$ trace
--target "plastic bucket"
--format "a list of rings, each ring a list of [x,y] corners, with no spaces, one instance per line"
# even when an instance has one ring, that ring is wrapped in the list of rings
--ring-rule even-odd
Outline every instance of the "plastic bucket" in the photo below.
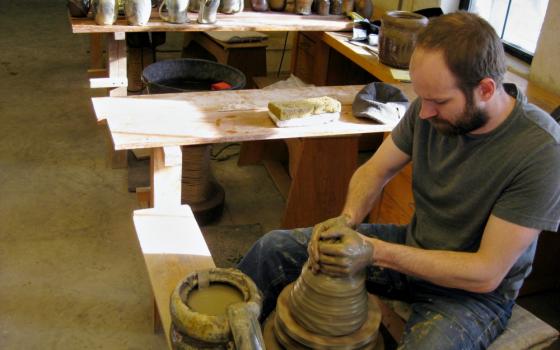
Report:
[[[142,79],[146,86],[148,94],[199,91],[210,91],[212,83],[225,82],[232,86],[227,90],[233,90],[245,88],[246,80],[245,75],[239,70],[233,67],[208,60],[198,59],[186,59],[165,60],[151,64],[143,70]]]

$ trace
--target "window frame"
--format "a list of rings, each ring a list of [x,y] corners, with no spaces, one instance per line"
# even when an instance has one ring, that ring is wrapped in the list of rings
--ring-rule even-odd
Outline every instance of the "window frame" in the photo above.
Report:
[[[531,64],[533,59],[534,55],[520,47],[514,44],[508,42],[502,39],[501,40],[503,44],[504,49],[507,53],[529,64]],[[459,10],[469,11],[469,6],[472,0],[460,0],[459,5]],[[506,14],[505,22],[504,23],[504,27],[507,22],[509,14]],[[509,13],[509,6],[512,0],[509,0],[508,11]],[[502,37],[503,33],[499,34],[500,38]]]

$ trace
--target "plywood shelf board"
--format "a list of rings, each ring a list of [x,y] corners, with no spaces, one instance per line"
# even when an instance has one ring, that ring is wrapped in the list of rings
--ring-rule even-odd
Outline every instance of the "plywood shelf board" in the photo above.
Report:
[[[380,124],[370,120],[356,118],[352,115],[351,106],[356,94],[364,86],[339,86],[333,87],[298,88],[278,90],[245,90],[210,92],[199,92],[176,94],[133,96],[124,98],[92,98],[94,109],[99,120],[107,119],[116,150],[158,147],[172,145],[188,145],[308,137],[321,137],[343,135],[351,135],[391,131],[394,125]],[[325,95],[330,96],[340,101],[343,106],[340,120],[331,123],[305,127],[277,128],[269,118],[267,112],[267,105],[269,101],[291,100]],[[403,85],[407,93],[412,93],[410,87]]]
[[[135,210],[133,217],[137,235],[148,272],[157,308],[165,335],[168,342],[171,321],[169,309],[169,298],[176,285],[187,275],[195,271],[215,267],[212,257],[201,232],[190,208],[185,205],[171,210],[151,209]]]
[[[217,31],[335,31],[352,30],[353,23],[343,16],[328,16],[312,15],[306,16],[287,13],[245,11],[234,14],[217,13],[217,20],[215,24],[200,24],[196,22],[197,13],[188,13],[190,22],[183,24],[175,24],[162,21],[158,14],[154,11],[147,25],[143,26],[132,26],[127,24],[126,19],[120,18],[112,25],[97,25],[92,18],[71,18],[72,33],[97,33],[120,32],[194,32]]]

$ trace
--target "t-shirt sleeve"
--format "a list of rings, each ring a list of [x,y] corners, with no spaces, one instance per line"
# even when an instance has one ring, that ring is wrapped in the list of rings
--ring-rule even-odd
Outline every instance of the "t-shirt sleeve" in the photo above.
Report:
[[[409,107],[403,117],[393,130],[391,136],[396,146],[402,151],[407,154],[411,156],[413,148],[413,142],[414,128],[418,113],[418,109],[420,105],[419,100],[420,99],[416,99]]]
[[[557,231],[560,223],[560,144],[550,144],[543,149],[528,157],[528,161],[520,165],[521,169],[508,187],[504,191],[494,206],[492,214],[505,220],[524,226],[542,230]]]

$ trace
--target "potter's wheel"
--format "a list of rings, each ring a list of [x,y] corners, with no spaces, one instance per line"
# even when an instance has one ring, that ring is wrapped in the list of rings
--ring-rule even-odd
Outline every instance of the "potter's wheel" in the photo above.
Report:
[[[351,334],[344,336],[326,336],[313,333],[304,328],[295,321],[289,310],[288,301],[290,293],[293,287],[293,282],[283,290],[278,298],[276,312],[271,315],[265,322],[263,335],[267,349],[327,349],[331,350],[350,349],[383,349],[383,340],[377,341],[381,336],[378,332],[381,319],[381,313],[372,296],[368,296],[368,313],[367,318],[361,328]]]
[[[273,311],[268,317],[265,321],[263,327],[263,337],[267,350],[284,350],[285,348],[276,340],[276,336],[274,332],[274,320],[276,316],[276,311]],[[384,340],[381,333],[378,333],[377,340],[375,344],[363,349],[381,350],[385,350],[384,344]],[[308,350],[309,348],[305,347],[300,344],[294,347],[290,347],[289,349],[299,350],[301,349]]]

